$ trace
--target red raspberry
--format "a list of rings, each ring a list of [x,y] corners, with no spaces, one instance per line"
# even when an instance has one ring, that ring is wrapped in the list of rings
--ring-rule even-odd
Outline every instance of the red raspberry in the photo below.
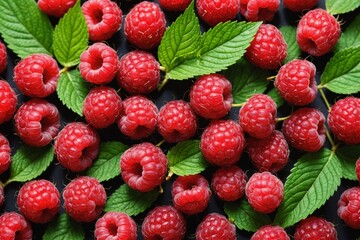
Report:
[[[120,97],[114,89],[106,86],[100,86],[92,89],[86,97],[84,101],[83,108],[83,113],[86,120],[89,124],[96,128],[105,128],[109,126],[115,122],[118,118],[122,109],[122,101]]]
[[[166,157],[162,150],[150,143],[145,142],[145,143],[138,144],[126,150],[122,155],[120,161],[121,174],[124,181],[132,188],[139,191],[143,192],[147,192],[152,190],[156,187],[162,183],[166,175],[168,162]]]
[[[222,167],[215,171],[212,178],[211,186],[214,192],[218,197],[220,199],[224,201],[234,201],[239,199],[243,197],[245,193],[245,189],[247,178],[246,174],[242,169],[237,166],[233,165],[228,167]]]
[[[289,236],[287,234],[283,228],[279,226],[275,226],[265,225],[256,231],[252,236],[250,240],[290,240]]]
[[[0,239],[3,240],[32,240],[32,229],[30,223],[21,215],[15,212],[4,212],[0,217]]]
[[[49,15],[54,16],[60,18],[72,7],[75,5],[76,1],[77,0],[38,0],[38,2],[37,3],[39,8],[45,13]]]
[[[290,152],[288,144],[283,134],[279,131],[275,130],[269,137],[263,139],[249,138],[247,140],[247,148],[249,156],[252,162],[258,171],[262,172],[267,171],[274,173],[284,168],[288,161]]]
[[[303,51],[311,55],[316,56],[321,56],[331,51],[336,44],[340,36],[341,32],[340,25],[336,18],[330,14],[325,10],[318,8],[306,13],[301,19],[298,24],[297,29],[296,35],[298,44]]]
[[[360,208],[360,187],[356,186],[358,187],[353,187],[348,189],[342,193],[338,202],[338,208],[337,213],[340,218],[345,222],[345,224],[352,228],[356,229],[360,229],[360,220],[359,216]]]
[[[273,25],[269,24],[262,24],[259,28],[256,34],[254,40],[250,44],[245,54],[246,58],[252,63],[258,67],[264,69],[276,69],[281,65],[287,54],[287,45],[283,36],[279,29]]]
[[[331,130],[335,137],[344,142],[348,144],[356,144],[360,143],[360,98],[352,97],[347,97],[338,101],[332,106],[328,116],[328,123]]]
[[[97,240],[122,239],[131,240],[137,240],[137,226],[134,220],[130,216],[125,213],[117,212],[107,212],[104,216],[98,219],[95,226],[95,231],[94,235]]]
[[[145,97],[141,96],[133,96],[128,98],[123,101],[123,111],[120,118],[119,117],[118,126],[121,132],[132,139],[137,140],[150,136],[155,130],[157,124],[158,110],[155,104],[150,100]]]
[[[16,93],[14,91],[9,84],[9,83],[3,80],[0,80],[0,124],[10,120],[13,116],[16,111],[16,106],[18,102]]]
[[[33,222],[38,223],[46,223],[51,221],[55,216],[57,214],[60,207],[60,194],[58,190],[53,183],[47,180],[41,179],[43,180],[35,180],[25,183],[20,189],[19,193],[17,197],[17,204],[20,211],[26,218]]]
[[[114,77],[115,77],[118,70],[119,65],[119,60],[116,51],[107,45],[103,43],[94,43],[85,51],[81,54],[79,67],[80,73],[84,79],[91,83],[98,84],[105,84],[111,82]]]
[[[356,162],[356,166],[355,171],[356,169],[356,175],[359,182],[360,180],[360,156],[359,158]]]
[[[102,211],[107,199],[106,193],[104,188],[100,182],[95,178],[86,176],[82,176],[72,180],[63,190],[64,208],[65,210],[74,220],[82,222],[89,222],[93,221],[98,218]]]
[[[248,199],[249,204],[251,205],[253,209],[261,213],[271,213],[279,206],[283,199],[284,191],[283,182],[274,175],[269,172],[262,172],[260,173],[254,173],[248,181],[246,186],[245,193]]]
[[[249,21],[255,22],[256,21],[271,21],[279,8],[280,4],[280,0],[241,0],[240,3],[240,13]]]
[[[317,240],[321,239],[326,240],[337,240],[337,233],[333,224],[332,223],[327,221],[323,218],[312,216],[301,221],[296,228],[294,236],[294,240]]]
[[[189,139],[195,135],[197,130],[197,119],[190,107],[190,104],[182,100],[173,100],[162,106],[159,112],[158,119],[157,127],[158,131],[165,141],[171,143],[183,141]]]
[[[209,124],[209,125],[204,131],[201,136],[200,149],[206,160],[212,164],[220,166],[229,166],[235,164],[240,158],[245,147],[245,139],[240,125],[235,122],[231,120],[215,120]]]
[[[7,65],[7,56],[6,47],[4,43],[0,41],[0,74],[6,69]]]
[[[136,47],[142,49],[148,50],[158,46],[161,40],[166,29],[166,21],[164,13],[156,3],[146,1],[142,1],[133,7],[127,15],[125,19],[124,30],[125,35],[128,41]]]
[[[283,3],[285,7],[294,12],[300,12],[302,11],[311,9],[318,4],[318,0],[308,0],[304,1],[294,0],[284,0]]]
[[[275,80],[274,85],[277,89],[282,97],[289,103],[299,106],[306,105],[314,101],[317,93],[317,87],[315,79],[316,72],[316,68],[314,64],[306,60],[296,59],[287,63],[280,68],[277,75]]]
[[[144,240],[160,239],[167,240],[181,240],[184,238],[186,230],[186,223],[184,218],[180,211],[172,206],[158,206],[149,212],[145,218],[142,224],[142,229],[141,229]]]
[[[50,103],[45,100],[39,99],[32,99],[27,102],[23,103],[16,113],[14,117],[15,125],[15,129],[19,137],[27,144],[31,146],[40,147],[48,145],[54,138],[58,134],[60,126],[60,119],[59,112],[56,106]]]
[[[207,0],[199,0],[197,1],[196,2],[196,8],[199,15],[202,20],[209,25],[213,27],[214,26],[221,22],[225,22],[229,20],[233,20],[239,12],[240,8],[240,1],[238,0],[225,0],[221,1]]]
[[[200,77],[194,84],[191,89],[190,94],[190,103],[193,110],[199,115],[205,118],[210,119],[216,119],[221,118],[227,115],[231,108],[233,102],[232,93],[232,86],[229,80],[225,76],[218,74],[208,74]]]
[[[160,65],[152,54],[144,51],[136,50],[130,52],[126,54],[120,59],[119,66],[119,71],[116,77],[118,82],[119,86],[123,87],[126,91],[132,94],[147,94],[151,92],[156,89],[158,84],[160,80]]]
[[[82,6],[82,11],[85,17],[88,29],[89,35],[89,39],[93,41],[103,41],[107,40],[113,36],[121,27],[122,21],[122,12],[119,6],[115,2],[108,0],[87,0]]]
[[[207,215],[204,218],[198,226],[196,230],[196,239],[199,240],[209,240],[218,239],[235,240],[236,238],[236,227],[228,220],[222,215],[217,213],[211,213]]]
[[[11,149],[8,141],[6,137],[0,133],[0,175],[6,171],[9,167],[11,163]]]
[[[169,11],[185,11],[185,10],[189,5],[191,2],[191,0],[159,0],[159,3],[161,7]]]
[[[291,116],[283,122],[282,131],[285,137],[288,141],[290,145],[300,150],[308,152],[316,152],[324,145],[326,136],[325,135],[325,118],[322,112],[316,109],[312,108],[300,108],[291,114]]]
[[[94,160],[97,156],[99,151],[99,147],[100,139],[97,132],[92,128],[84,123],[78,122],[74,122],[68,124],[60,131],[58,135],[55,139],[54,147],[54,151],[60,164],[67,169],[73,172],[78,172],[82,171],[86,169],[92,165]]]
[[[3,187],[1,183],[0,186],[0,208],[1,208],[5,200],[4,188]]]

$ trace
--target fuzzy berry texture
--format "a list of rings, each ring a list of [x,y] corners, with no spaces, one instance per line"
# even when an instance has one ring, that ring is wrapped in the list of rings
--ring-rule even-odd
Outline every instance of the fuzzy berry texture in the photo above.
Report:
[[[38,0],[38,2],[37,3],[39,8],[45,13],[49,15],[54,16],[58,18],[61,18],[69,9],[75,5],[76,1],[77,0]]]
[[[226,217],[220,214],[216,213],[211,213],[207,215],[206,215],[199,225],[198,226],[196,230],[196,239],[199,240],[209,240],[218,239],[235,240],[236,238],[236,229],[235,225],[230,222]]]
[[[8,121],[12,118],[16,111],[16,106],[18,102],[17,95],[9,84],[9,83],[3,80],[0,80],[0,124],[1,124]]]
[[[82,176],[74,179],[64,188],[63,194],[64,204],[64,208],[67,214],[75,220],[81,222],[89,222],[93,221],[98,218],[102,211],[107,199],[106,193],[104,188],[100,182],[95,178],[86,176]]]
[[[309,10],[313,8],[318,4],[318,0],[309,0],[305,1],[293,0],[283,0],[283,3],[285,7],[294,12],[300,12],[305,10]]]
[[[165,240],[180,240],[184,239],[185,234],[186,230],[186,223],[185,219],[179,210],[178,210],[172,206],[158,206],[153,209],[148,213],[143,222],[141,228],[142,235],[144,240],[162,239]]]
[[[290,238],[282,227],[278,226],[265,225],[256,231],[252,236],[250,240],[290,240]]]
[[[191,88],[190,93],[190,103],[193,110],[200,116],[204,118],[211,119],[218,119],[226,116],[230,110],[233,102],[232,91],[232,87],[231,83],[224,75],[218,74],[210,74],[199,77]]]
[[[323,218],[319,217],[311,216],[303,220],[297,225],[294,235],[294,240],[317,240],[321,239],[326,240],[337,240],[337,233],[335,228],[334,225]]]
[[[324,145],[326,137],[325,134],[325,118],[322,112],[314,108],[305,107],[299,109],[292,113],[290,117],[284,121],[282,127],[282,131],[285,137],[291,146],[303,151],[310,152],[316,152]]]
[[[4,212],[0,217],[0,239],[3,240],[32,240],[33,233],[32,230],[30,223],[20,214],[15,212]]]
[[[183,12],[188,7],[191,2],[191,0],[159,0],[159,3],[161,7],[162,8],[169,11]]]
[[[134,220],[130,216],[125,213],[119,212],[108,212],[98,219],[95,225],[95,230],[94,235],[97,240],[121,239],[132,240],[137,240],[137,226]]]
[[[360,208],[360,187],[356,186],[358,187],[353,187],[346,190],[342,193],[338,202],[338,206],[337,213],[340,218],[344,221],[346,225],[352,228],[356,229],[360,229],[360,220],[359,216]]]
[[[240,1],[238,0],[225,0],[221,1],[207,0],[199,0],[197,1],[196,2],[196,8],[199,16],[204,22],[213,27],[219,23],[221,22],[225,22],[234,19],[238,13],[240,9]]]
[[[356,174],[358,181],[360,181],[360,156],[359,159],[357,159],[355,168]]]
[[[5,136],[0,133],[0,175],[6,171],[7,171],[11,163],[11,149],[9,143],[9,142]]]
[[[37,223],[46,223],[51,221],[57,214],[60,208],[60,194],[58,190],[53,183],[47,180],[41,179],[43,180],[35,180],[25,183],[20,189],[19,193],[17,197],[17,203],[19,210],[26,218],[32,222]]]
[[[136,47],[141,49],[148,50],[158,46],[163,36],[166,29],[166,21],[165,16],[159,5],[153,2],[146,1],[142,1],[133,7],[127,15],[125,19],[124,28],[124,32],[127,39],[130,43]]]
[[[7,54],[6,49],[7,51],[6,45],[2,42],[0,40],[0,74],[6,69],[7,65]]]
[[[121,157],[120,162],[120,168],[122,177],[125,182],[132,188],[139,191],[143,192],[147,192],[152,190],[156,187],[160,185],[164,180],[166,175],[168,162],[166,157],[162,150],[151,143],[146,142],[135,145],[124,152]]]
[[[280,4],[280,0],[241,0],[240,3],[240,13],[249,21],[255,22],[256,21],[271,21],[274,17],[275,14],[279,8]]]

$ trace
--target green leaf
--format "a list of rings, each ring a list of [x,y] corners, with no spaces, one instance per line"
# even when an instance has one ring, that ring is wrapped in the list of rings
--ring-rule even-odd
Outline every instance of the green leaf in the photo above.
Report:
[[[86,22],[80,6],[80,1],[77,2],[59,21],[54,31],[53,38],[53,47],[55,56],[58,61],[65,67],[71,67],[77,65],[80,61],[80,56],[83,51],[85,51],[88,45],[88,31]]]
[[[271,220],[269,216],[255,211],[249,204],[247,200],[243,199],[240,201],[230,202],[226,202],[224,208],[225,213],[228,215],[229,220],[235,224],[240,230],[245,230],[250,232],[254,232],[258,230],[262,226],[271,224]]]
[[[59,216],[50,222],[45,231],[43,238],[43,240],[81,240],[85,239],[85,234],[83,229],[80,223],[73,220],[65,213],[64,213]]]
[[[30,54],[41,53],[52,55],[52,38],[53,28],[48,18],[38,7],[34,0],[0,0],[0,32],[8,47],[16,53],[20,58],[24,58]]]
[[[62,102],[64,104],[70,109],[79,115],[83,117],[82,109],[83,103],[86,97],[90,90],[90,84],[84,80],[78,70],[73,70],[71,71],[62,73],[59,80],[57,84],[57,88],[56,90],[59,98]]]
[[[360,27],[359,29],[360,23],[360,15],[353,20],[353,21],[345,30],[342,34],[337,44],[334,49],[335,53],[336,52],[352,47],[354,47],[360,45]]]
[[[348,145],[350,146],[345,146],[337,149],[336,151],[336,155],[338,158],[341,164],[342,174],[343,177],[350,180],[357,180],[356,172],[355,169],[355,165],[357,160],[360,156],[360,145]]]
[[[113,141],[114,142],[105,142],[101,143],[98,156],[93,165],[86,171],[86,175],[96,178],[101,182],[106,181],[115,177],[120,174],[120,158],[123,153],[129,147],[121,143]]]
[[[144,211],[151,206],[158,196],[159,194],[159,189],[155,188],[155,189],[149,192],[143,192],[137,191],[131,188],[126,184],[124,184],[112,194],[107,201],[103,211],[107,212],[113,211],[120,212],[124,212],[131,216],[135,216]]]
[[[171,79],[180,80],[188,79],[193,77],[217,72],[226,69],[238,61],[243,55],[253,39],[261,23],[262,22],[238,22],[234,21],[230,22],[220,23],[205,33],[200,40],[200,49],[196,55],[192,58],[187,59],[179,65],[167,73],[167,78]]]
[[[275,102],[278,108],[284,104],[285,102],[285,101],[280,94],[278,90],[275,87],[273,88],[268,92],[266,94],[270,96]]]
[[[360,6],[360,1],[348,0],[326,0],[325,2],[326,6],[326,10],[331,14],[333,15],[337,14],[341,14],[353,11],[354,10],[358,7]]]
[[[292,60],[299,58],[301,55],[301,50],[296,40],[296,27],[292,26],[284,26],[280,27],[280,31],[281,31],[287,44],[287,55],[284,61],[284,63],[286,63]]]
[[[279,206],[277,214],[274,221],[274,225],[279,225],[285,228],[293,225],[311,214],[325,203],[329,197],[333,195],[340,183],[342,173],[340,163],[335,154],[328,149],[323,148],[319,151],[314,153],[308,153],[298,160],[287,179],[284,188],[284,198],[283,203]]]

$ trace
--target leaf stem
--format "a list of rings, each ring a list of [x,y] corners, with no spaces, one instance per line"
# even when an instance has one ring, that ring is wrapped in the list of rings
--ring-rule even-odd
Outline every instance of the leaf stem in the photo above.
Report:
[[[289,118],[290,118],[291,115],[289,115],[287,116],[278,118],[277,117],[275,121],[278,122],[284,121],[285,120]]]
[[[170,169],[166,178],[166,181],[170,180],[174,173],[173,173]]]
[[[162,66],[160,66],[159,70],[160,68],[160,71],[166,72],[166,68]]]
[[[59,73],[62,74],[68,72],[69,68],[67,67],[65,67],[61,69]]]
[[[271,76],[266,78],[268,79],[266,80],[271,81],[273,80],[277,77],[275,76]]]
[[[330,105],[324,92],[322,89],[323,88],[318,88],[318,89],[325,104],[329,112],[331,108],[331,105]]]
[[[246,103],[236,103],[234,104],[230,105],[233,107],[241,107]]]
[[[161,91],[164,86],[165,86],[169,79],[167,74],[166,73],[165,77],[158,87],[158,91]]]
[[[331,149],[334,153],[337,147],[337,145],[335,145],[335,143],[327,127],[325,125],[325,133],[328,140],[330,142],[331,148]]]
[[[165,141],[163,138],[160,142],[155,145],[156,147],[160,147]]]
[[[0,181],[0,186],[4,188],[5,186],[5,184]]]

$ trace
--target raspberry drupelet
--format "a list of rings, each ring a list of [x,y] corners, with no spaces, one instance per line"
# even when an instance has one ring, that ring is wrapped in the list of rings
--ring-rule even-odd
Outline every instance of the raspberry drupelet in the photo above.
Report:
[[[0,175],[6,171],[9,167],[11,163],[11,149],[9,143],[9,142],[6,137],[2,134],[0,132]]]
[[[252,236],[250,240],[290,240],[290,239],[286,232],[282,227],[278,226],[265,225],[256,231]]]
[[[9,83],[3,80],[0,80],[0,124],[1,124],[8,121],[12,118],[16,111],[16,106],[18,102],[17,95],[9,84]]]
[[[209,240],[218,239],[235,240],[236,238],[236,229],[235,225],[230,222],[226,217],[220,214],[216,213],[211,213],[207,215],[206,215],[199,225],[198,226],[196,230],[196,240]]]
[[[320,239],[329,240],[337,240],[337,233],[335,228],[333,224],[325,219],[320,217],[311,216],[303,220],[297,225],[294,235],[294,240],[316,240]]]
[[[316,6],[318,4],[318,0],[308,0],[304,1],[294,0],[284,0],[283,3],[285,7],[294,12],[300,12],[305,10],[309,10]]]
[[[32,240],[33,234],[33,232],[30,224],[21,214],[14,212],[4,212],[0,217],[0,239],[3,240]]]
[[[255,22],[256,21],[271,21],[278,10],[280,5],[280,0],[241,0],[240,3],[240,13],[249,21]]]
[[[337,213],[340,218],[344,221],[346,225],[352,228],[356,229],[360,229],[360,220],[359,216],[360,208],[360,187],[356,186],[348,189],[344,191],[341,195],[339,200],[338,201],[338,206]]]
[[[7,65],[7,51],[6,51],[7,49],[5,44],[1,41],[0,42],[0,74],[6,69]]]
[[[159,3],[162,8],[169,11],[174,11],[181,12],[185,11],[186,8],[190,5],[191,1],[192,0],[159,0]]]
[[[108,212],[98,219],[95,225],[95,230],[94,235],[97,240],[121,239],[132,240],[137,240],[137,226],[134,220],[130,216],[125,213],[119,212]]]
[[[37,3],[39,8],[45,13],[49,15],[54,16],[58,18],[61,18],[69,9],[75,5],[76,1],[77,0],[38,0],[38,2]]]
[[[198,14],[203,21],[209,25],[213,27],[219,23],[221,22],[225,22],[231,20],[233,20],[239,12],[240,10],[240,1],[238,0],[225,0],[221,1],[207,0],[199,0],[197,1],[196,2],[196,7]]]

